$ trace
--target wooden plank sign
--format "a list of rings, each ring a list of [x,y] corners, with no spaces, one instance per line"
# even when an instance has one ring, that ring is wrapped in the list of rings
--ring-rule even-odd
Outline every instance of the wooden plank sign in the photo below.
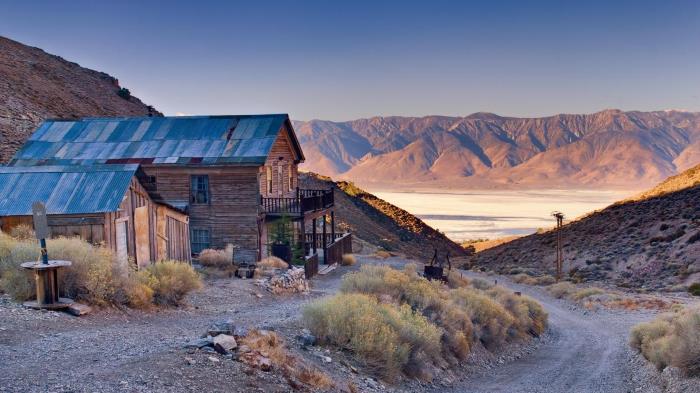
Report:
[[[33,215],[33,219],[34,229],[37,239],[45,239],[50,237],[48,222],[44,203],[38,201],[33,203],[32,207]]]

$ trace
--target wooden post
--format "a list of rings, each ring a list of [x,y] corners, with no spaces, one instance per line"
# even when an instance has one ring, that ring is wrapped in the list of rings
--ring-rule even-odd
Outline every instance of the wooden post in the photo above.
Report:
[[[322,217],[323,222],[322,231],[322,247],[324,255],[324,264],[328,264],[327,246],[327,242],[326,235],[327,237],[326,222],[326,217],[325,213]]]
[[[302,218],[300,222],[300,241],[303,252],[304,257],[308,256],[307,255],[306,249],[305,232],[305,221],[303,215]]]
[[[313,218],[312,221],[312,242],[313,254],[316,254],[317,252],[317,243],[316,239],[317,231],[316,218]]]
[[[330,213],[331,219],[331,237],[332,242],[335,242],[336,237],[335,228],[335,223],[334,212],[332,209]]]

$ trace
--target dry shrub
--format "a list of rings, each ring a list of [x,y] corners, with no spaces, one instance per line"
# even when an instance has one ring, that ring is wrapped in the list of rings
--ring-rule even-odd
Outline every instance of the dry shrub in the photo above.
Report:
[[[440,341],[440,330],[421,315],[411,310],[410,306],[380,303],[376,298],[367,295],[354,293],[356,294],[341,294],[315,301],[304,308],[303,315],[305,323],[323,343],[333,344],[346,348],[359,355],[373,370],[387,378],[392,379],[407,368],[410,360],[424,357],[431,358],[439,355]]]
[[[351,266],[355,264],[356,263],[356,259],[354,255],[352,254],[344,254],[342,255],[341,264],[343,266]]]
[[[496,284],[481,278],[472,278],[470,282],[470,283],[474,288],[482,290],[486,290],[491,288]]]
[[[529,275],[524,273],[521,273],[514,276],[513,276],[512,280],[517,283],[529,285],[535,285],[537,282],[535,278]]]
[[[687,309],[671,314],[665,314],[652,321],[639,324],[632,329],[630,339],[630,345],[637,350],[660,370],[668,366],[677,367],[689,376],[700,376],[700,308]]]
[[[19,224],[10,230],[10,236],[16,239],[21,240],[36,240],[35,231],[34,233],[33,227],[27,224]]]
[[[197,272],[187,263],[176,261],[162,261],[150,265],[136,274],[138,282],[152,289],[153,303],[160,305],[166,305],[175,306],[181,304],[185,296],[190,292],[202,288],[202,281]]]
[[[387,252],[389,251],[381,250],[377,250],[374,255],[378,258],[385,259],[391,257],[391,253]]]
[[[299,382],[317,389],[325,390],[335,387],[332,379],[326,374],[314,367],[308,365],[297,357],[291,354],[287,349],[283,340],[274,332],[259,330],[253,330],[244,337],[240,339],[240,343],[250,348],[251,353],[242,355],[244,363],[248,359],[254,357],[261,356],[269,358],[274,367],[281,369],[285,377],[291,386],[297,386]]]
[[[259,262],[257,264],[258,267],[270,269],[285,269],[289,268],[289,264],[283,260],[274,256],[270,256],[263,259]]]
[[[572,300],[578,301],[596,295],[604,294],[605,292],[603,289],[595,287],[588,287],[590,288],[585,288],[580,290],[576,292],[572,295],[570,296]]]
[[[221,269],[231,268],[233,264],[233,258],[234,248],[232,244],[228,244],[225,249],[221,250],[213,249],[204,249],[199,253],[198,260],[203,266]]]
[[[549,293],[554,297],[560,299],[565,298],[576,291],[576,286],[569,282],[559,282],[551,285],[546,288]]]
[[[416,273],[415,266],[409,264],[401,271],[386,266],[364,265],[359,271],[346,274],[341,285],[341,295],[317,301],[304,310],[304,319],[309,327],[322,341],[355,351],[370,365],[385,376],[395,376],[400,370],[407,375],[425,377],[432,366],[465,359],[471,350],[474,341],[479,340],[488,348],[494,348],[511,339],[518,339],[541,334],[546,328],[547,315],[535,301],[526,297],[515,296],[500,288],[489,285],[488,292],[475,288],[472,281],[462,278],[451,287],[436,281],[429,281]],[[421,324],[420,332],[438,331],[438,347],[434,348],[434,337],[428,345],[423,339],[416,339],[415,331],[408,337],[415,337],[410,340],[395,331],[406,331],[402,320],[413,320],[413,324]],[[419,337],[433,337],[429,333]],[[485,282],[476,285],[487,287]],[[408,348],[403,345],[408,342]]]
[[[550,275],[544,275],[535,278],[535,284],[541,286],[551,285],[555,283],[556,283],[556,278]]]

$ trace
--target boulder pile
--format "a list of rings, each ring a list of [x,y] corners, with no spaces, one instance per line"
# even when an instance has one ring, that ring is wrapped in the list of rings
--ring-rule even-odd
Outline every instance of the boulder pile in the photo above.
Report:
[[[280,274],[271,277],[257,280],[255,284],[275,294],[294,293],[304,293],[309,291],[309,284],[305,277],[305,272],[303,268],[293,267]]]

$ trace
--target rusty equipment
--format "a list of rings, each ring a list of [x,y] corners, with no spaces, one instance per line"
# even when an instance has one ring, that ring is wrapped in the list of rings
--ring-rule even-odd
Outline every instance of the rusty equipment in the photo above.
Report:
[[[445,257],[445,261],[439,261],[438,256],[438,251],[436,248],[434,254],[429,264],[424,266],[424,277],[430,280],[439,280],[444,282],[448,282],[448,277],[451,270],[451,263],[449,257],[449,252],[447,252]],[[447,265],[447,275],[445,272],[445,265]]]
[[[70,266],[71,261],[49,260],[46,245],[46,239],[49,235],[48,223],[44,204],[40,202],[35,202],[32,207],[33,211],[33,220],[35,232],[40,244],[41,250],[41,260],[22,263],[21,267],[33,271],[35,277],[37,300],[25,302],[24,305],[31,308],[40,309],[61,309],[66,308],[74,303],[71,299],[59,297],[58,272],[59,268]]]

